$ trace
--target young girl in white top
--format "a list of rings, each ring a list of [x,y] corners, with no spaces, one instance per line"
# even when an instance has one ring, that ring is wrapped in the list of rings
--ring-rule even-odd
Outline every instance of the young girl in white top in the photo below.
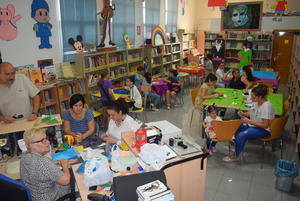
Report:
[[[216,147],[215,147],[217,142],[211,140],[217,137],[211,125],[211,121],[213,120],[217,120],[222,121],[222,119],[218,116],[217,115],[217,110],[214,105],[207,107],[208,114],[204,120],[203,125],[204,129],[205,127],[205,131],[207,138],[206,143],[207,147],[206,152],[208,152],[211,154],[212,152],[216,152]]]
[[[129,107],[133,110],[137,110],[141,108],[142,108],[142,97],[139,91],[135,85],[134,84],[134,79],[132,78],[127,78],[125,83],[126,85],[126,87],[125,88],[130,91],[130,97],[124,96],[122,97],[124,98],[128,101]]]

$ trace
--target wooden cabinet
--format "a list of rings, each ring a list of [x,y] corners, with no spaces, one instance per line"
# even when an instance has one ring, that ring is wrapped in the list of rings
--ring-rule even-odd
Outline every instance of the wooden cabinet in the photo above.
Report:
[[[178,33],[178,37],[180,42],[181,42],[182,48],[182,62],[183,64],[187,64],[188,63],[187,58],[187,56],[191,54],[195,51],[196,51],[197,44],[196,37],[195,33]]]
[[[300,132],[299,126],[300,122],[300,71],[300,35],[296,35],[295,37],[294,35],[293,52],[291,62],[290,72],[289,77],[289,92],[291,96],[291,106],[292,114],[293,130],[297,136]],[[298,152],[300,152],[300,144],[298,144]],[[299,135],[298,138],[299,139],[300,139]]]
[[[51,86],[47,87],[46,85],[46,87],[39,89],[41,90],[40,95],[41,104],[40,107],[39,114],[59,114],[60,112],[60,108],[59,104],[57,91],[55,86]]]

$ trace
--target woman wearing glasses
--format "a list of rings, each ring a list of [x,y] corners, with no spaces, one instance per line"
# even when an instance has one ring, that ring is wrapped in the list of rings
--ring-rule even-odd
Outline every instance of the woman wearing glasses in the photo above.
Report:
[[[69,193],[70,191],[69,185],[70,181],[69,163],[68,160],[63,160],[59,161],[59,165],[61,166],[62,170],[55,164],[46,155],[50,150],[50,143],[46,137],[45,129],[32,129],[25,132],[24,135],[24,140],[28,151],[21,156],[20,165],[20,174],[22,180],[30,190],[31,195],[33,201],[53,201]]]

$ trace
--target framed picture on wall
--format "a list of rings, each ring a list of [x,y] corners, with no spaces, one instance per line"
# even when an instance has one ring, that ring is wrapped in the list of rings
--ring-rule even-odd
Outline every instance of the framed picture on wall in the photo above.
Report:
[[[263,2],[243,2],[239,3],[228,3],[227,9],[222,11],[221,24],[221,30],[226,31],[260,31],[261,27],[261,22],[263,6]]]

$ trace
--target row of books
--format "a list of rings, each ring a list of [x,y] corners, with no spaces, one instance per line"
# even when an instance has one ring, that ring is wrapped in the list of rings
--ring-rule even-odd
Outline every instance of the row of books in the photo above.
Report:
[[[37,67],[36,67],[32,64],[29,65],[19,66],[16,67],[16,72],[19,74],[23,74],[29,78],[32,82],[34,84],[38,86],[41,86],[42,84],[50,82],[57,79],[57,76],[55,66],[53,65],[46,66],[41,68]]]
[[[243,42],[238,42],[232,41],[234,42],[226,42],[226,49],[242,49],[243,45]]]
[[[151,59],[151,62],[153,65],[160,64],[160,63],[159,59]]]
[[[86,68],[88,68],[94,67],[101,66],[108,64],[106,62],[106,56],[104,55],[98,55],[96,56],[87,57],[86,59],[86,63],[85,61],[86,65],[87,63]]]
[[[125,66],[119,66],[115,68],[111,68],[110,71],[110,78],[116,78],[120,76],[121,75],[123,75],[127,73],[126,68]]]
[[[177,54],[173,55],[173,60],[181,59],[180,58],[180,54]]]
[[[163,57],[162,59],[163,63],[169,62],[173,60],[172,59],[171,57]]]
[[[246,40],[247,34],[246,32],[227,32],[226,38],[229,39],[244,40]]]
[[[112,63],[124,61],[123,56],[123,54],[119,53],[115,53],[117,54],[111,54],[109,57],[109,62]]]
[[[175,52],[180,51],[180,44],[172,46],[172,51]]]
[[[269,52],[261,52],[257,53],[257,51],[253,56],[253,60],[270,61],[267,59],[270,59],[271,56]]]
[[[141,52],[136,52],[128,54],[128,60],[136,58],[138,58],[142,57]]]
[[[205,36],[205,40],[215,40],[217,38],[218,34],[216,33],[207,33]]]
[[[260,44],[256,44],[253,46],[253,50],[266,51],[271,51],[271,44],[269,43],[264,43]]]

